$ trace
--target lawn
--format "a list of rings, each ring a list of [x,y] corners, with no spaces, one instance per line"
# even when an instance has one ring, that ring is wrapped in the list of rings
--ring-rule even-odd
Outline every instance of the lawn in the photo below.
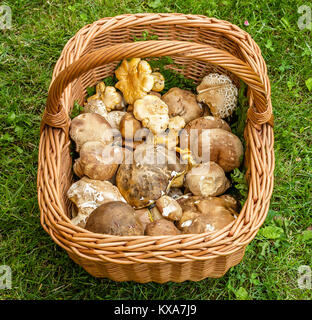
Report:
[[[9,265],[12,271],[12,288],[0,290],[0,299],[201,299],[312,299],[312,289],[300,289],[298,285],[299,267],[303,265],[312,266],[312,98],[311,94],[312,62],[312,52],[311,29],[299,29],[297,22],[299,18],[298,7],[303,4],[312,6],[306,1],[286,0],[231,1],[185,0],[63,1],[12,0],[3,2],[12,9],[12,28],[7,30],[0,30],[0,231],[0,265]],[[267,219],[256,237],[247,248],[243,261],[220,279],[206,279],[196,283],[192,282],[158,284],[118,283],[105,279],[95,279],[70,259],[64,250],[55,244],[41,226],[37,201],[36,178],[40,120],[44,109],[53,68],[65,44],[81,27],[103,17],[136,12],[175,12],[201,14],[229,21],[248,31],[260,47],[267,65],[272,88],[272,100],[275,118],[275,153],[276,159],[275,186]],[[243,25],[245,20],[249,22],[248,26]]]

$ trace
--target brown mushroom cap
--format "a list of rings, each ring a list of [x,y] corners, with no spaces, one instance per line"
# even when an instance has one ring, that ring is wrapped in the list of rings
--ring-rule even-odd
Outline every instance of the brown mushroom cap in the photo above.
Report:
[[[98,180],[107,180],[111,179],[116,172],[119,164],[122,163],[124,157],[122,148],[118,147],[120,146],[105,145],[101,142],[97,141],[88,141],[82,145],[80,152],[80,157],[75,161],[73,169],[76,175],[80,177],[87,176],[91,179]]]
[[[116,185],[123,196],[130,205],[136,208],[141,208],[149,205],[166,193],[167,188],[169,184],[169,177],[164,169],[157,166],[150,165],[130,164],[121,164],[117,172],[116,179]]]
[[[153,222],[147,225],[145,231],[145,235],[153,236],[170,235],[177,235],[181,233],[181,231],[177,229],[173,222],[166,219],[160,219],[158,220]]]
[[[76,145],[76,151],[79,152],[82,146],[85,142],[92,141],[99,141],[106,145],[113,141],[113,133],[112,129],[110,125],[105,118],[100,115],[96,113],[83,113],[74,118],[71,122],[70,129],[70,134],[71,138],[75,141]]]
[[[197,162],[206,162],[211,161],[215,162],[221,166],[225,172],[229,172],[236,168],[240,166],[243,156],[243,147],[242,143],[238,137],[232,133],[222,129],[217,128],[215,129],[207,129],[202,131],[202,132],[190,147],[193,154]]]
[[[217,196],[222,194],[230,187],[230,183],[228,179],[225,175],[224,171],[219,165],[214,162],[207,162],[194,167],[186,174],[185,183],[186,185],[193,194],[199,196]]]
[[[172,198],[167,195],[165,195],[156,200],[156,205],[159,210],[164,218],[171,220],[177,221],[181,219],[182,215],[182,209],[176,200]]]
[[[119,128],[121,133],[122,137],[127,140],[133,140],[134,136],[135,136],[136,132],[142,128],[141,122],[135,118],[133,114],[128,112],[124,114],[124,115],[121,119]]]
[[[219,197],[203,197],[195,196],[187,198],[183,199],[183,198],[177,200],[181,207],[182,207],[183,213],[182,217],[180,221],[184,222],[187,221],[192,221],[187,224],[186,222],[182,228],[182,225],[179,221],[179,226],[183,233],[200,233],[210,231],[217,231],[223,228],[235,220],[236,213],[233,209],[233,204]]]
[[[161,99],[168,105],[169,111],[169,116],[172,117],[179,116],[183,117],[186,124],[190,121],[199,117],[203,114],[203,110],[197,102],[196,97],[191,91],[185,90],[175,87],[170,89],[167,93],[163,95]]]
[[[188,233],[195,234],[207,232],[218,231],[225,227],[236,219],[227,211],[225,209],[222,214],[213,213],[209,215],[204,215],[202,214],[195,218],[190,226],[183,228],[183,233]]]
[[[190,148],[190,146],[197,137],[201,134],[203,130],[210,129],[218,128],[231,132],[231,129],[228,123],[224,120],[216,117],[210,116],[205,116],[203,117],[197,118],[189,122],[180,133],[180,147],[183,148]]]
[[[117,201],[113,201],[104,204],[100,206],[91,213],[86,223],[85,229],[86,229],[92,232],[99,233],[124,236],[128,236],[143,235],[144,231],[140,221],[135,214],[135,210],[128,204],[123,202]]]

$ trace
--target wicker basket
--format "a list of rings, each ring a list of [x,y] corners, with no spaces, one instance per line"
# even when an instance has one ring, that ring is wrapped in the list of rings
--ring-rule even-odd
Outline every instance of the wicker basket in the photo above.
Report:
[[[142,283],[151,281],[162,283],[169,281],[180,282],[187,280],[197,281],[209,277],[220,277],[226,273],[229,268],[237,264],[242,260],[246,247],[255,236],[266,217],[268,210],[273,187],[274,153],[273,146],[273,120],[270,96],[270,86],[265,63],[258,47],[249,34],[228,22],[196,15],[172,14],[130,14],[104,18],[82,28],[65,46],[55,68],[42,121],[39,151],[38,186],[38,198],[41,214],[41,225],[57,244],[66,250],[71,258],[93,276],[109,278],[118,281],[127,281],[131,280]],[[215,233],[187,234],[172,236],[141,236],[123,237],[92,233],[70,223],[70,213],[71,205],[65,194],[73,180],[69,136],[70,114],[75,100],[82,104],[86,96],[86,88],[113,74],[116,66],[121,59],[128,57],[149,57],[171,56],[176,65],[183,65],[185,68],[177,68],[183,75],[198,82],[209,72],[214,71],[229,74],[235,82],[241,79],[248,85],[249,107],[245,129],[246,150],[245,159],[248,170],[249,191],[247,199],[237,219],[225,228]],[[133,41],[134,37],[140,37],[145,30],[150,35],[158,35],[157,41]]]

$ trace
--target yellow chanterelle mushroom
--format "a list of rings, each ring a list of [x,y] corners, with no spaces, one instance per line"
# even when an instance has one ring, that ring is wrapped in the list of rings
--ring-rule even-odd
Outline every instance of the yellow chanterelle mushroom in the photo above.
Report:
[[[133,104],[136,100],[144,97],[147,93],[151,91],[154,85],[155,80],[152,74],[152,70],[149,64],[145,61],[138,58],[133,58],[129,60],[124,59],[119,67],[116,69],[115,74],[119,81],[116,83],[115,87],[120,90],[123,94],[125,101],[129,104]]]
[[[120,110],[124,108],[124,102],[121,94],[112,86],[105,86],[105,82],[101,82],[96,85],[96,94],[95,94],[87,99],[87,102],[84,107],[84,112],[97,113],[105,117],[109,111],[117,109]]]

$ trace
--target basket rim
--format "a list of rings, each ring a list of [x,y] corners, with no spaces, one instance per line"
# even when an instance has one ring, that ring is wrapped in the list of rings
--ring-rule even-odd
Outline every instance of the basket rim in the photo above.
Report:
[[[43,228],[51,235],[52,239],[67,251],[78,255],[89,260],[113,262],[123,264],[181,262],[212,259],[217,256],[228,255],[247,245],[255,236],[258,230],[264,221],[267,213],[273,188],[274,153],[273,146],[274,138],[273,129],[269,124],[256,125],[249,120],[245,127],[246,141],[250,141],[251,157],[251,175],[254,182],[249,185],[248,197],[237,219],[233,222],[218,232],[209,232],[198,234],[187,234],[172,236],[116,236],[93,233],[85,229],[72,225],[60,207],[47,205],[49,197],[57,192],[44,181],[46,176],[41,173],[45,170],[52,171],[44,168],[44,158],[48,148],[46,141],[50,139],[57,139],[61,144],[65,142],[64,131],[47,126],[43,131],[40,138],[37,186],[41,221]],[[246,40],[245,47],[252,52],[259,64],[248,63],[253,70],[261,71],[259,76],[263,82],[270,104],[270,86],[266,71],[266,67],[259,48],[247,32],[226,21],[199,15],[171,14],[128,14],[104,18],[83,27],[66,44],[54,69],[51,84],[67,63],[72,63],[75,56],[82,54],[88,40],[79,48],[82,43],[83,36],[94,36],[107,25],[112,29],[114,24],[120,25],[134,24],[138,20],[142,19],[139,23],[149,23],[156,20],[163,23],[184,24],[206,25],[215,28],[217,24],[223,32],[227,28],[231,29],[230,37],[234,37],[233,32],[237,37],[236,41]],[[250,212],[246,215],[241,215],[253,204],[260,213],[258,219]],[[75,47],[75,54],[69,59],[65,56],[72,51]],[[260,180],[264,181],[264,186],[260,186]],[[49,187],[48,195],[43,195]],[[252,96],[250,102],[251,106],[253,102]],[[264,193],[266,198],[262,199]]]

